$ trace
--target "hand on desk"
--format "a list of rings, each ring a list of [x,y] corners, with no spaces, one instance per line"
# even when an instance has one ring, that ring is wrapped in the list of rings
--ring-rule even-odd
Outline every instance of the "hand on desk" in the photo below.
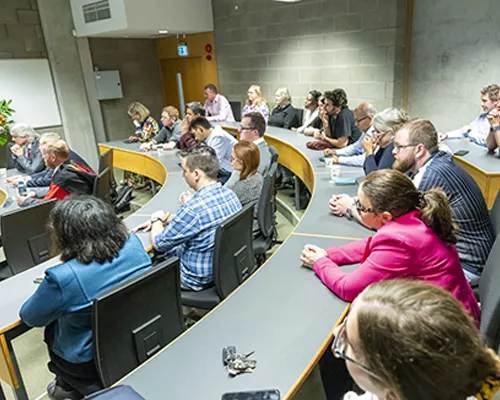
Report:
[[[6,183],[14,187],[17,187],[20,180],[24,178],[23,177],[19,175],[17,176],[10,177],[6,179]]]
[[[318,130],[319,131],[314,132],[314,138],[318,139],[319,140],[323,140],[325,138],[325,134],[322,132]]]
[[[26,200],[26,199],[31,198],[36,198],[36,193],[34,192],[29,192],[24,196],[19,196],[17,199],[17,204],[20,206],[22,206]]]
[[[333,195],[329,202],[329,208],[334,215],[340,216],[344,216],[348,208],[353,204],[354,200],[352,197],[345,194],[338,195]]]
[[[315,262],[319,259],[324,257],[328,257],[326,250],[314,245],[307,244],[304,248],[301,255],[300,259],[304,266],[309,267],[307,268],[312,268]]]
[[[162,225],[170,223],[173,217],[173,214],[168,212],[166,214],[165,212],[160,210],[152,214],[151,219],[142,224],[141,224],[131,230],[133,231],[131,232],[135,233],[141,230],[144,232],[149,232],[152,228],[154,223],[159,222],[163,223],[162,224]],[[157,221],[153,222],[150,221],[155,219],[157,219]]]
[[[140,150],[143,151],[149,151],[153,149],[153,144],[151,143],[142,143],[140,146]]]
[[[131,142],[136,142],[141,140],[137,137],[138,136],[132,135],[130,136],[129,136],[128,140]]]

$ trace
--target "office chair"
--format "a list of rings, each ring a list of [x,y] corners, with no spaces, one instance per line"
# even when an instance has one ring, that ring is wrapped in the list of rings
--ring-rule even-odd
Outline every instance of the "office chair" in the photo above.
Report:
[[[497,194],[495,201],[492,208],[490,212],[490,217],[493,228],[495,235],[499,235],[498,234],[500,230],[500,190]]]
[[[105,168],[103,171],[98,174],[94,181],[93,190],[92,195],[103,200],[108,203],[111,203],[111,194],[112,190],[111,183],[111,171],[109,168]]]
[[[180,274],[179,259],[171,258],[150,270],[135,277],[100,295],[94,300],[92,308],[92,320],[94,359],[99,376],[104,387],[109,387],[129,372],[155,354],[185,330],[184,321],[180,299]]]
[[[99,160],[99,167],[98,174],[102,173],[107,167],[110,171],[110,180],[112,185],[115,186],[116,184],[114,177],[113,164],[113,149],[109,149],[104,153],[100,155]]]
[[[50,253],[50,241],[46,229],[47,222],[51,211],[57,200],[42,202],[42,203],[8,212],[2,215],[0,221],[1,227],[3,248],[6,260],[0,264],[1,275],[0,279],[4,279],[29,269],[51,258]]]
[[[214,286],[197,292],[193,291],[181,291],[182,305],[203,309],[210,309],[214,307],[218,304],[250,276],[254,269],[254,259],[252,241],[253,209],[253,205],[247,205],[241,210],[226,220],[217,228],[215,237],[213,266]]]
[[[229,103],[231,107],[235,121],[241,121],[242,115],[242,113],[241,102],[235,101],[230,101]]]
[[[500,235],[495,241],[482,273],[479,283],[479,291],[481,302],[481,316],[480,331],[486,339],[488,345],[497,351],[500,344],[500,290],[498,290],[500,283]]]

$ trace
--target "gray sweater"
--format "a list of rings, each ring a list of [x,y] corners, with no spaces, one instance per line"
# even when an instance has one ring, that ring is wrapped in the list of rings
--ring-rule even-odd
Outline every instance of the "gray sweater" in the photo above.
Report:
[[[232,185],[227,187],[235,193],[239,200],[242,206],[249,204],[254,204],[254,213],[253,230],[254,234],[259,233],[259,228],[257,220],[258,212],[258,204],[260,197],[263,185],[263,177],[258,172],[256,174],[249,176],[244,180],[238,180]]]

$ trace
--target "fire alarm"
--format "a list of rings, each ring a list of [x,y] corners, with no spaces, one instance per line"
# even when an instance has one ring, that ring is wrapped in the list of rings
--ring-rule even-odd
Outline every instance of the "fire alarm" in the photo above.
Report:
[[[206,55],[206,60],[211,61],[212,57],[211,55]]]
[[[205,49],[207,53],[211,53],[212,51],[212,45],[210,44],[206,44]]]

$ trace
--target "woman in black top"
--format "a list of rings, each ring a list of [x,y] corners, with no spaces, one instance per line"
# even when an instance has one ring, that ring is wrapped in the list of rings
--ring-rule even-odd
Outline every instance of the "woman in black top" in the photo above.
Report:
[[[276,91],[275,96],[276,106],[273,110],[271,115],[268,121],[268,125],[273,126],[280,127],[286,129],[296,128],[300,126],[300,122],[297,113],[295,109],[291,103],[291,97],[289,92],[287,88],[281,88]]]
[[[393,153],[393,144],[395,133],[400,126],[408,121],[409,117],[405,111],[394,108],[389,108],[375,115],[373,122],[374,132],[372,138],[365,136],[362,143],[362,146],[366,154],[366,158],[363,167],[366,175],[373,171],[381,169],[391,169],[395,159]]]

